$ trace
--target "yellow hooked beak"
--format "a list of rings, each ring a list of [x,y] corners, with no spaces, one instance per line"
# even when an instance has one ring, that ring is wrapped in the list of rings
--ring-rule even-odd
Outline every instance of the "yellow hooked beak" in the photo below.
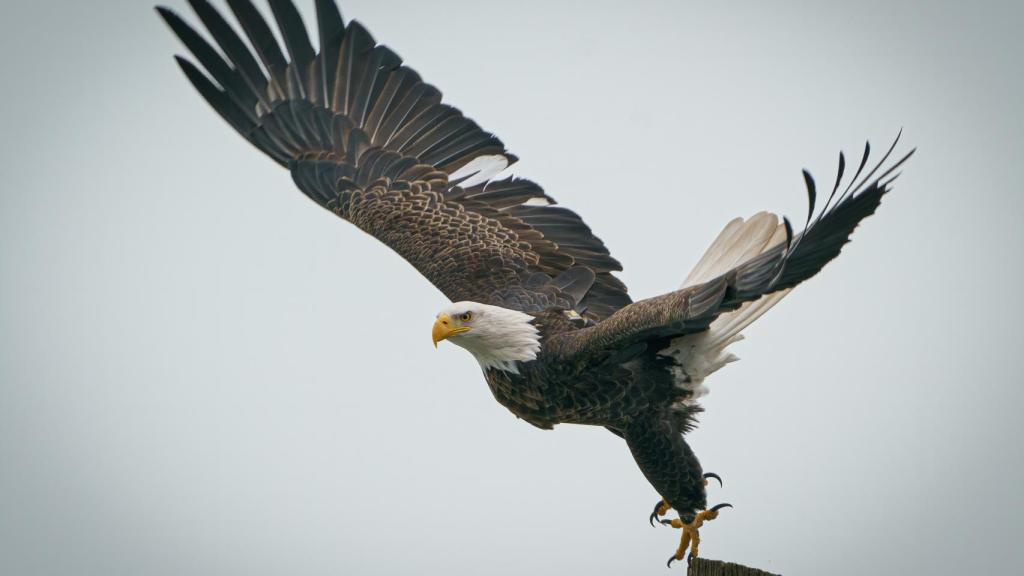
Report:
[[[469,331],[471,328],[464,326],[456,326],[452,325],[451,320],[447,314],[441,314],[436,320],[432,329],[432,338],[435,348],[440,341],[447,339],[454,335]]]

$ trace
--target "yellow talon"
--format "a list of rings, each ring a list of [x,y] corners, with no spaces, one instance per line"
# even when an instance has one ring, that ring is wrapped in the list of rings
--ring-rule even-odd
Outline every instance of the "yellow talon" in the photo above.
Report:
[[[702,511],[696,514],[692,522],[688,524],[684,523],[679,519],[673,519],[670,524],[673,528],[682,529],[681,537],[679,546],[673,556],[669,558],[668,565],[671,566],[672,561],[682,560],[689,549],[689,558],[698,557],[700,540],[699,530],[705,521],[709,521],[717,518],[721,508],[732,506],[728,504],[719,504],[708,510]]]
[[[649,522],[653,527],[656,519],[663,524],[667,524],[667,520],[661,520],[660,517],[666,515],[671,508],[670,504],[662,498],[656,505],[649,518]]]
[[[657,516],[664,516],[671,508],[667,501],[663,500],[661,504],[657,510]]]

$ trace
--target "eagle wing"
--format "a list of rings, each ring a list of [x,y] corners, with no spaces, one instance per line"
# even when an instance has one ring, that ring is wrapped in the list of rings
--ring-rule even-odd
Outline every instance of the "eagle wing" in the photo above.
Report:
[[[553,306],[572,308],[598,321],[630,302],[625,285],[611,273],[622,267],[576,213],[559,206],[534,182],[518,178],[491,179],[516,159],[495,135],[486,132],[457,109],[441,102],[442,95],[384,45],[379,45],[356,20],[345,24],[333,0],[316,0],[320,51],[315,50],[300,16],[291,0],[269,0],[286,50],[282,49],[266,20],[249,0],[227,0],[250,46],[206,0],[188,1],[219,48],[219,52],[173,11],[160,7],[158,12],[203,68],[177,56],[180,67],[205,100],[250,143],[291,171],[295,183],[309,198],[379,239],[400,254],[453,301],[472,300],[535,313]]]
[[[702,278],[705,268],[700,263],[682,289],[624,306],[601,323],[570,333],[560,335],[548,342],[547,350],[571,362],[583,356],[602,359],[610,355],[621,359],[625,352],[636,354],[652,348],[666,356],[676,356],[686,382],[699,386],[699,379],[721,365],[703,366],[698,364],[730,361],[719,357],[722,347],[733,341],[741,329],[790,289],[813,276],[838,255],[859,223],[874,212],[898,175],[895,171],[913,154],[914,150],[885,167],[898,142],[898,136],[883,157],[871,170],[864,172],[870,153],[870,145],[866,146],[858,170],[840,194],[846,161],[840,153],[838,174],[832,191],[821,210],[815,213],[817,193],[813,178],[805,170],[804,175],[809,201],[809,208],[804,231],[794,236],[790,222],[785,219],[783,241],[774,242],[775,232],[771,219],[757,218],[767,224],[764,234],[751,235],[762,240],[747,252],[751,257],[708,279]],[[707,333],[714,321],[755,302],[743,318],[733,319],[716,334],[712,330],[713,342],[705,351],[714,355],[705,359],[686,355],[694,350],[679,350],[697,344],[686,338]],[[718,266],[710,263],[707,270]]]

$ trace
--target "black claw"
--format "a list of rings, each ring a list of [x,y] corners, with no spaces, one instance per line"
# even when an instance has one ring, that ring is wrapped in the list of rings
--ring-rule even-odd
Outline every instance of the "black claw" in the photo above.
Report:
[[[667,562],[667,567],[670,568],[671,568],[671,566],[672,562],[676,560],[674,553],[672,556],[670,556]]]
[[[686,560],[687,566],[689,566],[693,557],[691,553],[688,552],[687,555]]]
[[[649,518],[650,526],[655,527],[654,521],[658,519],[658,512],[662,504],[662,500],[659,500],[656,504]]]
[[[703,478],[707,479],[708,478],[713,478],[719,482],[720,486],[720,487],[724,487],[723,482],[720,476],[715,473],[711,472],[708,472],[703,474]]]
[[[659,519],[659,522],[663,525],[670,526],[672,525],[672,521],[668,519]]]
[[[710,511],[714,512],[724,508],[730,508],[734,507],[731,504],[727,503],[723,503],[716,505],[711,508]]]

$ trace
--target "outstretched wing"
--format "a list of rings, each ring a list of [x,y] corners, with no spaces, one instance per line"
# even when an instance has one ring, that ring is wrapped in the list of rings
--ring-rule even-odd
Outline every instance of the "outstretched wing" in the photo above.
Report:
[[[769,220],[765,235],[753,235],[764,240],[761,245],[752,247],[753,257],[735,265],[716,277],[667,294],[630,304],[595,326],[557,336],[548,342],[547,350],[569,358],[581,355],[602,355],[606,351],[635,350],[639,352],[650,349],[671,355],[675,344],[686,346],[685,337],[706,332],[716,319],[751,302],[761,302],[793,287],[816,274],[840,252],[861,220],[874,213],[897,176],[894,172],[913,154],[913,150],[882,171],[883,166],[898,142],[898,136],[880,162],[861,178],[870,153],[870,146],[866,147],[858,170],[842,193],[838,194],[846,162],[841,153],[839,172],[832,192],[821,211],[815,215],[816,187],[809,173],[804,172],[810,205],[804,231],[794,237],[788,220],[784,223],[785,241],[773,243],[774,231]],[[739,331],[723,328],[731,337]],[[686,373],[688,383],[695,374]],[[683,365],[684,371],[695,367]]]
[[[399,253],[453,301],[471,300],[534,312],[553,306],[573,308],[598,321],[630,302],[624,284],[611,274],[622,267],[576,213],[558,206],[537,184],[525,179],[490,179],[516,160],[497,137],[485,131],[457,109],[441,102],[441,93],[404,64],[392,50],[377,43],[357,21],[345,24],[333,0],[316,0],[320,51],[315,50],[299,14],[290,0],[269,0],[288,56],[283,51],[267,22],[249,0],[227,0],[249,43],[205,0],[188,1],[219,47],[220,53],[174,12],[162,7],[157,10],[206,72],[182,57],[177,59],[188,78],[210,105],[249,142],[291,171],[299,188],[317,203],[368,232]]]

